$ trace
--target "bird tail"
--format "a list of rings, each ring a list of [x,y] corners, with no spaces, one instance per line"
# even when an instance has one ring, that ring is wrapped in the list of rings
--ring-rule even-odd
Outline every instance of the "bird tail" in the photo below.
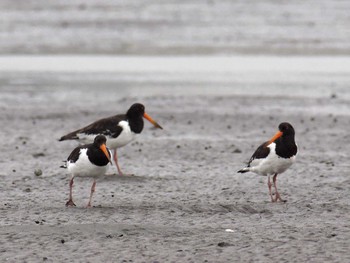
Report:
[[[61,137],[58,141],[71,140],[76,140],[80,138],[77,136],[77,132],[75,132],[77,131],[73,132]]]
[[[244,167],[246,168],[241,169],[238,171],[236,172],[239,173],[245,173],[250,171],[250,168],[248,167]]]
[[[67,166],[67,161],[62,161],[65,163],[59,167],[61,168],[65,168],[66,170]]]

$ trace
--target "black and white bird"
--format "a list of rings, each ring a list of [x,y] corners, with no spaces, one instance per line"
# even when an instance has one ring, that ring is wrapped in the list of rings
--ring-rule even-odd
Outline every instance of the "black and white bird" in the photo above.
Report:
[[[134,140],[138,134],[142,132],[144,125],[143,117],[150,122],[157,128],[163,128],[146,113],[144,105],[135,102],[126,113],[105,118],[96,121],[87,126],[72,132],[60,138],[59,141],[70,140],[77,140],[82,143],[88,143],[92,142],[94,137],[101,134],[107,137],[107,147],[113,150],[113,158],[118,171],[119,175],[123,175],[118,163],[117,153],[117,149],[124,146]]]
[[[279,125],[279,130],[269,141],[265,142],[259,146],[250,159],[246,167],[237,172],[240,173],[253,172],[264,176],[268,176],[268,185],[270,197],[272,202],[276,202],[279,200],[282,202],[286,202],[281,197],[277,189],[277,175],[284,172],[294,163],[298,150],[297,146],[295,142],[295,133],[294,129],[291,124],[284,122]],[[271,175],[273,175],[273,184],[275,191],[275,197],[273,197],[272,188],[272,184],[270,178]]]
[[[72,192],[74,180],[74,176],[82,177],[84,176],[95,177],[100,176],[105,174],[108,168],[108,165],[111,161],[111,155],[106,145],[106,137],[102,135],[95,136],[94,143],[76,147],[71,153],[67,159],[66,163],[66,167],[71,174],[71,177],[69,185],[70,186],[69,199],[66,204],[66,206],[75,206],[73,201]],[[86,207],[91,207],[92,197],[95,190],[96,183],[96,179],[94,178],[93,183],[91,189],[89,201]]]

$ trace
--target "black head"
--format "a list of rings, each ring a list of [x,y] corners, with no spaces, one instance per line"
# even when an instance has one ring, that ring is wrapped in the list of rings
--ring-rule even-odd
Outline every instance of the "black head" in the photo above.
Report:
[[[292,136],[296,135],[295,134],[295,132],[293,127],[290,123],[284,122],[280,124],[279,125],[279,132],[280,130],[283,134],[282,137],[293,135]]]
[[[134,103],[129,109],[126,114],[128,117],[129,118],[138,118],[143,116],[145,112],[145,106],[139,103]]]
[[[156,127],[156,128],[163,129],[159,124],[155,121],[145,112],[145,106],[139,103],[134,103],[129,109],[126,114],[129,121],[130,127],[132,131],[136,133],[140,133],[142,131],[143,127],[143,121],[142,116],[146,119]]]
[[[104,144],[106,144],[107,139],[106,138],[104,135],[97,135],[94,140],[94,146],[95,144],[98,148],[99,147]]]
[[[94,140],[93,146],[101,150],[110,163],[112,163],[110,159],[110,157],[111,157],[107,147],[106,146],[106,142],[107,140],[105,136],[103,135],[97,135]]]
[[[274,142],[282,137],[283,138],[292,138],[294,141],[294,133],[295,135],[294,128],[289,123],[285,122],[279,125],[279,131],[268,141],[268,145],[269,144],[273,142]]]

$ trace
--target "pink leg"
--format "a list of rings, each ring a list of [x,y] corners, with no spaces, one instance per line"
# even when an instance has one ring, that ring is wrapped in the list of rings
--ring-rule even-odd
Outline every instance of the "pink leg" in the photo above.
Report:
[[[271,202],[274,202],[275,201],[272,195],[272,191],[271,187],[272,189],[272,184],[270,180],[270,176],[268,176],[268,182],[269,194],[271,198]]]
[[[91,189],[89,201],[87,205],[87,208],[90,208],[91,206],[91,205],[93,194],[95,191],[96,182],[94,179]]]
[[[279,192],[278,194],[277,185],[277,175],[276,173],[273,177],[273,182],[275,190],[276,198],[275,197],[275,201],[276,203],[279,199],[281,202],[286,202],[286,200],[281,199]]]
[[[116,165],[119,175],[123,175],[123,173],[120,168],[118,163],[117,156],[117,151],[118,150],[114,149],[113,156],[114,161]]]
[[[70,188],[69,199],[66,203],[67,208],[69,206],[76,206],[73,201],[72,196],[72,192],[74,180],[74,177],[72,177],[69,184]]]

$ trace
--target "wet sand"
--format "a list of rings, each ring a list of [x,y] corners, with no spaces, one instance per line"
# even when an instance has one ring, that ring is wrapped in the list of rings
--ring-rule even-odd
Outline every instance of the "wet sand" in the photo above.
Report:
[[[1,95],[0,100],[2,150],[0,154],[1,183],[0,230],[0,261],[5,262],[83,262],[228,262],[346,262],[350,260],[350,201],[349,192],[350,182],[349,151],[348,147],[350,118],[349,89],[350,78],[348,74],[329,72],[306,74],[286,72],[275,73],[253,72],[224,74],[193,73],[125,73],[111,72],[107,73],[29,72],[0,72]],[[116,169],[111,167],[109,173],[98,180],[92,209],[85,209],[92,180],[76,178],[74,192],[77,208],[67,208],[69,174],[59,167],[75,146],[76,142],[57,142],[58,138],[67,132],[100,118],[125,111],[134,102],[145,103],[147,112],[163,126],[164,130],[154,130],[149,123],[136,141],[119,150],[121,169],[135,176],[115,176]],[[236,174],[258,145],[272,136],[281,121],[288,121],[294,125],[300,151],[296,163],[278,179],[280,192],[287,203],[270,203],[266,178],[253,174]],[[33,174],[38,168],[44,172],[39,176]]]

